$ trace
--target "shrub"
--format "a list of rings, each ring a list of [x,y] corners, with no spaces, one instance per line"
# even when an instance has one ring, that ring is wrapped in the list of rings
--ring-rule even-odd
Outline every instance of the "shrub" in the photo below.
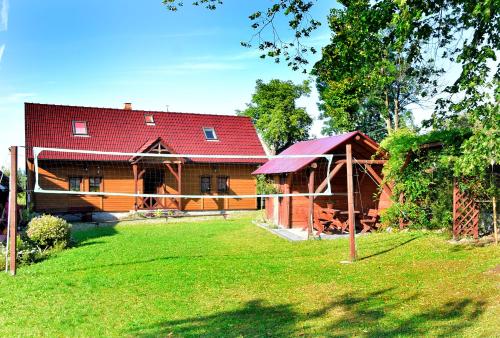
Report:
[[[63,248],[69,245],[70,239],[70,226],[64,219],[50,215],[42,215],[42,216],[34,218],[29,222],[26,233],[29,239],[39,246],[45,249],[54,247]]]
[[[6,253],[6,249],[4,245],[1,242],[0,244],[0,273],[4,270],[5,270]]]

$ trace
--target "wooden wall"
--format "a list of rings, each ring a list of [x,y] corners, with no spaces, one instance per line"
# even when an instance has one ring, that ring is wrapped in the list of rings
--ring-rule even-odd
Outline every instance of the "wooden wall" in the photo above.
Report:
[[[384,192],[380,195],[377,184],[366,174],[358,168],[354,167],[353,173],[354,193],[354,204],[355,210],[362,212],[367,213],[369,209],[376,209],[380,207],[379,199],[385,202],[390,201],[390,197]],[[314,208],[316,213],[320,208],[326,208],[328,203],[331,203],[334,209],[347,210],[347,173],[345,165],[331,181],[332,196],[320,196],[315,198],[314,203]],[[305,196],[295,196],[291,198],[290,227],[303,227],[307,225],[308,209],[309,198]],[[291,193],[305,193],[308,191],[307,182],[308,172],[307,169],[293,174],[293,182],[291,188]],[[315,180],[315,190],[326,176],[324,175],[316,175]]]
[[[83,190],[88,191],[88,177],[102,177],[102,191],[109,192],[134,193],[134,179],[131,165],[123,162],[117,163],[86,163],[39,161],[39,186],[44,189],[65,191],[69,189],[69,177],[83,177]],[[212,192],[206,196],[217,195],[217,176],[229,176],[229,194],[238,195],[256,195],[256,184],[255,177],[250,174],[257,167],[253,165],[238,165],[220,164],[216,165],[194,164],[184,164],[182,170],[182,194],[201,195],[200,182],[200,176],[210,176],[212,181]],[[129,211],[134,209],[135,198],[123,196],[98,196],[36,193],[34,197],[34,207],[37,212],[66,212],[70,208],[76,208],[93,207],[96,211],[117,212]],[[182,199],[183,210],[234,210],[257,209],[257,198],[230,199]],[[163,185],[158,193],[177,193],[178,186],[175,178],[165,166],[164,169]],[[175,204],[170,198],[164,198],[166,208],[174,208]],[[27,166],[30,181],[33,182],[33,166],[29,162]],[[138,183],[139,193],[143,192],[143,179],[139,179]],[[171,166],[176,170],[176,165]],[[154,168],[159,168],[156,164]]]
[[[365,213],[370,209],[385,209],[391,205],[391,197],[385,192],[380,193],[378,185],[370,178],[359,165],[354,164],[353,168],[354,198],[355,210]],[[301,228],[307,225],[309,196],[292,196],[290,202],[290,207],[288,211],[285,204],[287,204],[286,197],[280,197],[279,212],[277,223],[285,227]],[[347,172],[345,164],[331,181],[332,196],[319,196],[314,199],[314,206],[315,218],[317,218],[319,209],[327,207],[328,202],[332,204],[333,208],[347,211]],[[292,175],[290,191],[295,194],[308,192],[308,183],[309,169],[306,168],[294,173],[283,174],[281,177],[273,175],[274,181],[283,193],[286,189],[287,178],[282,176],[286,174],[289,182],[289,175]],[[362,142],[352,142],[353,158],[370,160],[375,151],[364,146]],[[327,168],[323,160],[317,161],[318,167],[315,171],[315,178],[314,191],[327,176]],[[340,146],[332,153],[336,156],[333,161],[345,159],[345,146]],[[372,167],[381,178],[382,165],[373,165]],[[272,215],[271,210],[269,210],[267,215]],[[330,170],[336,165],[333,162]]]

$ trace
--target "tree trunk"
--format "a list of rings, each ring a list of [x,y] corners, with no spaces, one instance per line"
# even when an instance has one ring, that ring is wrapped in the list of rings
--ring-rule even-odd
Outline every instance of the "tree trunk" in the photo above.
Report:
[[[394,129],[396,132],[399,128],[399,121],[400,105],[399,101],[400,91],[400,84],[398,83],[395,85],[397,86],[397,90],[396,95],[394,99]]]
[[[394,129],[396,132],[399,128],[399,101],[397,97],[394,100],[394,106],[395,104],[394,111]]]
[[[385,121],[388,134],[389,134],[392,132],[390,115],[389,110],[389,101],[388,92],[389,91],[385,90],[385,100],[386,114],[387,114],[385,118],[384,116],[384,121]]]

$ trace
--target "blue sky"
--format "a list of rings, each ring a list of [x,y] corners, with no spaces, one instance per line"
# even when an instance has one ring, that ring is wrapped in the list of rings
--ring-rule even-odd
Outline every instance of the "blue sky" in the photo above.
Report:
[[[110,107],[122,107],[123,102],[131,102],[136,109],[166,110],[168,105],[170,111],[231,114],[237,109],[243,109],[249,101],[257,79],[279,78],[284,80],[303,81],[307,76],[289,69],[283,64],[278,65],[270,60],[261,61],[256,50],[240,47],[240,41],[248,39],[252,33],[247,16],[257,9],[265,9],[271,1],[257,0],[248,1],[227,0],[223,6],[213,12],[187,5],[178,13],[166,11],[160,0],[93,0],[79,1],[57,0],[32,1],[28,0],[1,0],[0,18],[0,165],[6,165],[9,145],[24,145],[23,102],[31,102]],[[326,17],[334,1],[319,1],[313,13],[314,17],[325,23],[313,36],[309,43],[318,47],[326,45],[329,36]],[[314,92],[310,98],[301,100],[300,104],[306,107],[311,115],[317,116],[317,96]],[[315,122],[312,135],[320,136],[321,122]],[[312,63],[318,59],[317,55],[310,58]]]

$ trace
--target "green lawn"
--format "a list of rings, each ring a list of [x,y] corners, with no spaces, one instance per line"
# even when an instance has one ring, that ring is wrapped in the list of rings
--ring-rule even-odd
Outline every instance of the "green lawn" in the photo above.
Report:
[[[499,249],[493,246],[473,247],[454,246],[446,242],[446,236],[430,233],[373,234],[358,239],[359,261],[354,264],[340,264],[348,255],[348,242],[343,240],[290,243],[255,226],[247,218],[189,223],[128,224],[75,232],[78,245],[37,264],[20,268],[15,278],[0,273],[0,336],[165,336],[172,332],[174,336],[339,336],[497,336],[500,326],[499,277],[497,265],[500,261]]]

